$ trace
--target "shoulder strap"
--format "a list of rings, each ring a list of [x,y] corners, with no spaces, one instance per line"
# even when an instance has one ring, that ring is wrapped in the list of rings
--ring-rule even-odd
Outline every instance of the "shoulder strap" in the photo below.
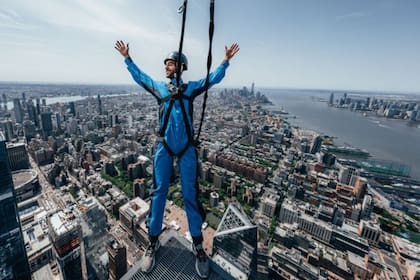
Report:
[[[141,85],[144,89],[150,93],[157,99],[159,105],[160,104],[162,103],[162,98],[159,92],[160,91],[158,91],[153,88],[148,86],[144,83],[142,81]]]

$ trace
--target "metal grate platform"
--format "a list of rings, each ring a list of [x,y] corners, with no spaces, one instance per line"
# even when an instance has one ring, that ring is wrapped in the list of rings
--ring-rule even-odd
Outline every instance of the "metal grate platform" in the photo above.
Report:
[[[195,257],[192,252],[190,243],[184,239],[178,236],[176,232],[169,232],[161,241],[162,244],[156,255],[156,265],[154,269],[151,273],[146,274],[140,271],[140,265],[141,261],[135,264],[121,280],[138,280],[142,279],[155,280],[179,280],[202,279],[196,274],[195,267]],[[215,280],[224,279],[214,271],[212,271],[208,279]]]

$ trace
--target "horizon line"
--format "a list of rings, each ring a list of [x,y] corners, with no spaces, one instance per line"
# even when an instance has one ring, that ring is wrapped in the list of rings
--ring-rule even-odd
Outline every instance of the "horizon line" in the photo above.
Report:
[[[270,90],[296,90],[319,91],[325,91],[333,93],[335,92],[360,93],[374,93],[397,94],[409,94],[420,95],[420,91],[403,91],[376,89],[345,89],[333,88],[305,87],[283,86],[259,86],[255,89]],[[11,84],[34,85],[70,85],[74,86],[78,85],[91,86],[127,86],[140,87],[135,83],[131,84],[123,83],[96,83],[74,82],[56,82],[34,81],[1,81],[0,79],[0,84]],[[249,87],[244,85],[238,86],[224,86],[216,85],[212,88],[217,88],[240,89],[245,87]]]

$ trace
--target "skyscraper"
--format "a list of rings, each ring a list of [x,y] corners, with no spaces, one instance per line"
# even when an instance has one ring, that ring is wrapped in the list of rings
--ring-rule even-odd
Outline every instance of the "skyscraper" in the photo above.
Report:
[[[19,219],[16,202],[13,183],[12,179],[4,136],[0,132],[0,279],[31,279],[30,272]]]
[[[52,135],[53,127],[51,115],[51,112],[44,112],[42,113],[41,114],[41,118],[42,132],[42,136],[44,140],[47,140],[49,135],[50,136]]]
[[[22,123],[24,114],[19,98],[14,98],[13,101],[14,106],[14,110],[15,118],[17,123]]]
[[[70,114],[72,114],[75,118],[76,114],[76,107],[74,102],[70,102],[69,104],[69,108]]]
[[[117,239],[113,238],[111,238],[107,245],[107,249],[109,260],[109,279],[112,280],[116,280],[121,279],[126,272],[127,272],[127,268],[126,249],[124,245],[120,243]]]
[[[29,120],[33,121],[36,126],[40,125],[39,124],[39,122],[36,108],[32,100],[33,99],[29,99],[29,100],[26,105],[27,107],[27,109]]]
[[[30,120],[25,120],[23,123],[23,129],[24,135],[26,139],[26,142],[29,143],[32,138],[35,138],[36,134],[35,123]]]
[[[313,138],[310,149],[310,153],[312,154],[316,154],[316,153],[320,152],[322,144],[322,137],[318,135],[317,136]]]
[[[103,111],[102,110],[102,103],[99,93],[97,97],[98,103],[98,111],[99,115],[102,115]]]
[[[7,106],[7,98],[6,94],[3,94],[2,96],[3,106],[5,111],[9,110],[8,109]]]
[[[74,218],[75,216],[71,209],[67,208],[54,214],[48,218],[49,231],[50,237],[54,247],[56,258],[63,272],[64,279],[84,279],[84,272],[86,269],[84,251],[82,248],[83,244],[82,233],[82,228],[79,220]]]
[[[334,93],[331,93],[330,96],[329,100],[329,104],[330,106],[334,105]]]
[[[24,143],[8,143],[7,148],[9,163],[10,170],[13,171],[24,169],[28,169],[30,166],[28,154]]]
[[[252,223],[243,211],[234,204],[230,204],[223,217],[214,235],[212,260],[221,268],[225,271],[221,273],[227,274],[226,273],[236,279],[257,279],[257,226]]]
[[[3,132],[4,138],[5,136],[5,141],[10,142],[14,137],[14,135],[13,124],[11,120],[5,120],[1,122],[0,123],[0,128]]]
[[[39,115],[41,111],[40,99],[38,98],[36,98],[36,114]]]

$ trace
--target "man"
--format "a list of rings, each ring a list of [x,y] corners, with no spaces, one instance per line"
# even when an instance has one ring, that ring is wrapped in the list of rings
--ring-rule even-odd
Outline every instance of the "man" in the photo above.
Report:
[[[160,134],[161,140],[158,145],[154,160],[154,171],[152,193],[152,198],[148,223],[150,243],[142,259],[141,267],[142,271],[147,273],[153,270],[155,263],[155,255],[160,245],[158,238],[161,232],[166,200],[172,172],[174,158],[177,158],[181,180],[181,185],[189,228],[193,241],[192,249],[196,256],[196,262],[195,267],[198,275],[202,278],[207,278],[209,274],[209,266],[206,254],[202,246],[203,237],[201,231],[201,226],[205,218],[205,212],[198,198],[197,167],[197,153],[193,141],[193,100],[206,90],[206,78],[198,81],[191,81],[184,85],[181,76],[182,72],[188,70],[188,61],[185,55],[175,51],[169,54],[164,61],[166,77],[170,81],[167,83],[154,80],[136,66],[129,54],[129,44],[122,41],[117,41],[115,47],[125,59],[125,63],[134,80],[156,98],[160,106],[159,114]],[[239,50],[239,45],[234,43],[229,48],[225,46],[225,57],[221,64],[209,77],[209,87],[218,83],[223,79],[230,60]],[[177,64],[180,60],[179,76],[177,79]]]

